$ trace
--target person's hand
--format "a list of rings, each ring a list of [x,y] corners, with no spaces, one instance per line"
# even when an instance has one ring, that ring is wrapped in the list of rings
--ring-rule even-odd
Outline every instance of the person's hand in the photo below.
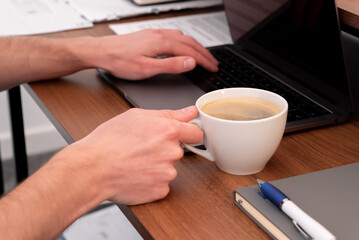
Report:
[[[5,239],[56,239],[70,224],[105,200],[109,200],[124,204],[137,204],[154,201],[165,197],[169,191],[169,182],[175,178],[177,173],[173,164],[183,156],[183,150],[179,142],[196,143],[201,141],[204,133],[195,125],[187,122],[197,115],[197,108],[193,106],[187,108],[175,111],[164,110],[158,111],[132,109],[102,124],[86,137],[66,147],[55,155],[52,159],[13,190],[0,200],[0,227],[1,237]],[[18,226],[22,227],[18,231]]]
[[[89,176],[100,176],[95,182],[104,194],[106,199],[125,204],[138,204],[163,198],[169,193],[169,182],[175,178],[177,174],[174,163],[182,158],[184,151],[180,144],[182,142],[191,144],[202,141],[203,131],[195,125],[187,122],[197,116],[197,108],[192,106],[187,108],[175,111],[165,110],[156,111],[151,110],[132,109],[101,125],[85,138],[69,146],[66,150],[68,154],[75,155],[80,159],[87,159],[81,168],[84,172],[88,165],[91,169],[86,171]]]
[[[58,78],[82,70],[92,68],[101,68],[120,78],[131,80],[139,80],[163,73],[180,73],[192,70],[198,64],[210,71],[214,72],[218,70],[218,62],[205,48],[191,37],[183,34],[178,30],[151,29],[124,35],[116,35],[97,37],[56,38],[34,37],[10,37],[0,38],[0,63],[2,71],[0,73],[0,91],[27,82]]]
[[[180,73],[192,70],[198,64],[210,71],[214,72],[218,70],[218,61],[211,55],[209,51],[191,37],[183,34],[180,30],[168,30],[152,29],[150,30],[143,30],[135,33],[123,35],[109,36],[98,38],[92,38],[93,47],[87,51],[96,52],[90,59],[90,63],[86,63],[92,67],[98,67],[106,70],[118,77],[131,80],[137,80],[150,77],[162,73]],[[157,58],[162,56],[170,56],[165,58]]]

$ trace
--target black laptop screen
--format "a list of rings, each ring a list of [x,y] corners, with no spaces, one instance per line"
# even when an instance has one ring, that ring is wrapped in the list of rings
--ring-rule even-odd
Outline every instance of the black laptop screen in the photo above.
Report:
[[[317,93],[329,100],[336,99],[341,103],[350,106],[349,93],[340,37],[340,32],[334,0],[294,0],[290,1],[284,0],[224,0],[228,23],[230,27],[232,37],[237,45],[269,64],[276,69]]]

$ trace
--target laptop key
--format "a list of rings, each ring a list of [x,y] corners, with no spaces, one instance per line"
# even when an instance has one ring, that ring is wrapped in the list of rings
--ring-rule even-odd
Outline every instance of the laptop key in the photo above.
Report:
[[[214,49],[212,52],[219,62],[219,71],[216,73],[211,73],[205,70],[201,67],[196,67],[196,69],[186,74],[191,75],[190,79],[197,79],[193,82],[203,90],[207,92],[230,87],[248,87],[264,89],[274,92],[284,97],[289,104],[288,115],[288,121],[292,121],[301,120],[310,117],[320,116],[329,113],[328,111],[300,94],[286,85],[251,64],[240,57],[225,49]]]

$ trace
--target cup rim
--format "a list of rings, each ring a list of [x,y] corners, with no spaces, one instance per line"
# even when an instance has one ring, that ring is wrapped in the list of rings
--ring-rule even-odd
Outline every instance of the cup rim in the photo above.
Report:
[[[267,90],[256,88],[241,87],[238,87],[234,88],[228,88],[220,89],[209,92],[206,93],[197,99],[195,105],[200,113],[211,119],[219,121],[227,122],[246,123],[250,123],[267,121],[272,119],[281,117],[284,114],[288,111],[288,103],[285,98],[276,93]],[[231,120],[214,117],[205,113],[200,109],[198,105],[200,100],[210,94],[214,94],[217,92],[229,90],[232,91],[239,90],[237,89],[253,91],[265,92],[269,94],[274,95],[280,99],[281,99],[284,104],[284,109],[283,107],[282,111],[275,115],[270,117],[252,120]]]

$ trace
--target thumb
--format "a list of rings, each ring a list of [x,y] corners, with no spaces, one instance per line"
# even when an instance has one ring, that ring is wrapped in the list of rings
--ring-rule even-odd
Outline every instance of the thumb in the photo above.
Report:
[[[198,111],[197,107],[193,106],[190,106],[185,108],[177,110],[161,110],[162,113],[166,118],[173,119],[183,122],[187,122],[191,120],[197,116],[198,112]]]
[[[172,57],[160,59],[153,59],[151,63],[152,76],[153,75],[154,75],[162,73],[180,73],[190,71],[194,69],[196,65],[196,61],[191,57],[181,56],[177,56],[179,57]]]

